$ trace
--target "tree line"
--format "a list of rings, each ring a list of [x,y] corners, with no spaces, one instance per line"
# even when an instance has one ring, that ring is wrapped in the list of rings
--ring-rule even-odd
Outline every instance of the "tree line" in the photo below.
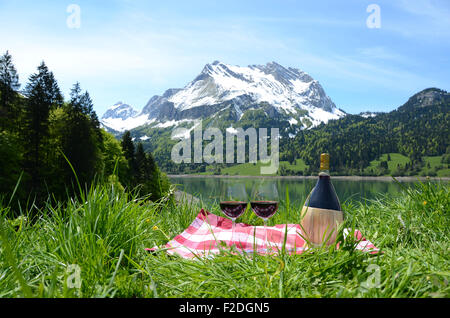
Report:
[[[314,128],[298,130],[294,138],[290,138],[289,122],[268,118],[262,109],[247,112],[236,124],[244,129],[251,127],[280,127],[280,160],[294,164],[297,159],[302,159],[308,167],[302,170],[280,167],[278,174],[285,175],[316,175],[319,168],[319,157],[322,152],[330,152],[333,173],[343,175],[383,175],[389,173],[386,161],[382,161],[378,167],[370,168],[372,161],[377,160],[384,154],[399,153],[409,158],[409,163],[397,166],[396,175],[418,175],[426,163],[422,158],[426,156],[442,156],[442,162],[444,166],[449,163],[450,151],[449,137],[450,131],[450,94],[440,89],[430,88],[416,94],[409,99],[406,104],[388,113],[380,113],[376,116],[366,118],[362,116],[349,114],[339,120],[331,120]],[[191,163],[175,164],[170,159],[170,148],[174,143],[170,138],[170,129],[156,129],[140,128],[135,132],[149,136],[152,143],[143,145],[153,152],[158,163],[164,170],[175,174],[212,172],[218,175],[225,168],[236,164],[224,164]],[[230,121],[214,123],[225,134],[226,128],[230,126]],[[424,105],[424,96],[431,93],[435,96],[429,104]],[[206,119],[203,124],[206,127],[211,119]],[[249,149],[247,139],[245,149]],[[246,162],[248,162],[248,152],[246,152]]]
[[[24,89],[20,92],[19,76],[8,51],[0,57],[0,200],[7,200],[14,191],[16,200],[39,207],[49,200],[59,202],[87,189],[95,182],[112,182],[125,191],[138,191],[140,195],[149,195],[150,200],[158,200],[169,190],[169,183],[167,178],[159,169],[151,154],[145,153],[141,144],[135,149],[133,142],[120,142],[102,128],[95,112],[93,102],[88,92],[82,90],[78,82],[74,84],[70,92],[70,98],[65,100],[53,73],[43,61],[38,67],[36,72],[29,77]]]
[[[300,131],[295,138],[285,141],[281,146],[282,160],[293,162],[296,158],[301,158],[312,168],[304,173],[309,174],[315,167],[319,167],[319,153],[324,152],[330,152],[331,165],[334,171],[341,174],[362,174],[372,161],[387,153],[401,153],[409,158],[410,164],[401,168],[399,172],[415,174],[423,165],[423,156],[437,156],[444,155],[446,159],[450,153],[450,145],[448,137],[450,133],[450,94],[439,89],[431,88],[418,93],[409,99],[406,104],[389,113],[382,113],[374,117],[365,118],[357,115],[348,115],[338,120],[332,120],[313,129]],[[435,92],[439,97],[429,105],[424,106],[421,97],[428,92]],[[381,174],[384,167],[382,164],[379,170]]]

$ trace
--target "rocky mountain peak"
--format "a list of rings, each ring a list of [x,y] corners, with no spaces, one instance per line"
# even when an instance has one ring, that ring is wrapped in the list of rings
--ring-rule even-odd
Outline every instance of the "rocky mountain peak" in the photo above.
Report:
[[[408,99],[408,100],[403,106],[399,107],[399,110],[405,110],[417,107],[425,107],[430,106],[444,102],[450,102],[450,93],[444,90],[436,88],[427,88],[417,93]]]
[[[121,101],[119,101],[109,108],[102,117],[102,119],[111,118],[117,118],[126,119],[126,118],[135,116],[135,115],[139,113],[129,105],[124,103]]]
[[[170,121],[192,120],[214,116],[228,109],[230,113],[226,116],[237,121],[247,112],[264,106],[266,112],[302,126],[304,122],[303,117],[307,117],[308,127],[314,126],[332,119],[338,119],[346,114],[339,110],[327,95],[320,84],[305,72],[295,68],[287,68],[275,62],[270,62],[264,65],[251,65],[244,67],[227,64],[217,61],[205,65],[200,73],[182,89],[168,89],[161,95],[152,96],[139,115],[146,116],[148,121],[155,121],[163,123]],[[123,105],[115,105],[103,116],[106,118],[117,117],[128,114]],[[129,110],[129,115],[138,116],[136,112]]]

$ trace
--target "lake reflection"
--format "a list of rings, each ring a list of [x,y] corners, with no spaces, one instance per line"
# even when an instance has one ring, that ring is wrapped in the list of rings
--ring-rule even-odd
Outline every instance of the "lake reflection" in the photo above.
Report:
[[[245,184],[249,196],[253,187],[264,179],[271,182],[275,183],[280,196],[280,200],[284,200],[286,196],[286,188],[288,188],[290,201],[294,204],[303,204],[307,196],[316,183],[318,179],[301,178],[297,179],[275,178],[238,178],[228,177],[224,178],[204,177],[171,177],[171,182],[178,185],[178,189],[202,198],[205,203],[211,203],[215,200],[218,201],[223,187],[230,183],[241,183]],[[380,197],[384,194],[395,194],[401,191],[402,186],[393,181],[363,180],[351,180],[333,179],[332,182],[334,186],[341,203],[348,201],[354,201],[359,202]],[[402,185],[410,186],[415,182],[402,182]]]

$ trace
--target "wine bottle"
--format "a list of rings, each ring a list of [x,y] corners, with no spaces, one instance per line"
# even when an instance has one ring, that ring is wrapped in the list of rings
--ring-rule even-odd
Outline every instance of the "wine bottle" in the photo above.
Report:
[[[341,209],[340,203],[330,179],[329,166],[329,154],[323,153],[320,157],[320,170],[319,177],[315,186],[310,193],[306,200],[301,214],[302,218],[301,223],[304,235],[313,246],[322,245],[325,240],[327,245],[333,244],[336,239],[338,226],[343,222],[343,213]]]

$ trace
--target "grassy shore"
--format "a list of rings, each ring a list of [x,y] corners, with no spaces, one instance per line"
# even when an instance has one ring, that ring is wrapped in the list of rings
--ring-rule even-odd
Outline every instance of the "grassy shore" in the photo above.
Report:
[[[405,170],[406,165],[412,165],[409,158],[399,153],[387,153],[381,155],[378,159],[372,160],[369,165],[364,170],[363,174],[367,176],[376,176],[381,175],[382,178],[387,178],[392,175],[397,176],[408,176]],[[243,163],[230,166],[224,167],[219,171],[217,171],[217,165],[210,165],[206,167],[206,171],[198,174],[203,175],[213,175],[218,173],[222,175],[235,176],[261,176],[261,166],[268,166],[259,161],[256,163]],[[439,156],[423,156],[423,166],[415,174],[421,177],[432,176],[440,178],[442,177],[450,179],[450,169],[448,163],[444,163],[443,159],[443,155]],[[301,159],[296,159],[295,162],[279,161],[279,174],[290,175],[304,175],[311,174],[307,171],[309,166]],[[384,160],[387,165],[387,169],[380,171],[380,165]],[[399,169],[404,171],[400,174]],[[286,173],[281,173],[283,169]]]
[[[225,251],[213,259],[186,260],[161,253],[149,255],[144,248],[163,244],[186,228],[199,212],[202,202],[180,203],[174,204],[170,199],[156,204],[125,194],[111,186],[94,185],[84,196],[58,205],[48,205],[41,209],[22,207],[22,216],[14,219],[8,217],[14,212],[7,197],[0,202],[0,223],[1,244],[0,255],[0,297],[312,297],[449,297],[450,256],[450,186],[446,183],[418,183],[415,187],[406,189],[397,197],[382,196],[366,204],[349,203],[344,206],[346,227],[356,227],[384,253],[373,255],[355,251],[350,241],[337,251],[332,248],[317,248],[314,252],[298,255],[256,256],[252,258],[237,256]],[[300,223],[299,207],[290,205],[287,198],[281,202],[280,210],[268,223]],[[246,213],[237,221],[253,224],[262,224],[252,213]],[[220,213],[217,207],[212,213]]]
[[[428,180],[433,181],[442,181],[446,182],[450,181],[450,177],[438,177],[416,176],[402,176],[398,177],[386,176],[332,176],[333,180],[365,181],[392,181],[407,182],[424,181],[424,182]],[[175,175],[166,175],[170,178],[252,178],[250,179],[259,178],[286,179],[311,179],[316,180],[318,175],[306,176],[286,176],[264,175],[222,175],[200,174],[177,174]]]

